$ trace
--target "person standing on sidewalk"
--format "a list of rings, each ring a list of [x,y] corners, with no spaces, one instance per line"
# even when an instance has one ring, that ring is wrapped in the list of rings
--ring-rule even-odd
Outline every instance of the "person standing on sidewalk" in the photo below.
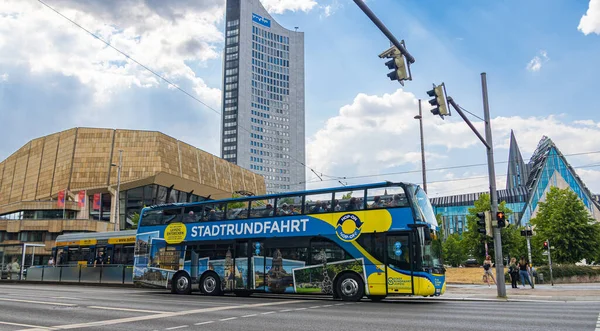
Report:
[[[491,278],[496,286],[496,282],[492,271],[492,265],[491,256],[487,254],[486,258],[483,263],[484,273],[483,277],[485,282],[488,284],[488,287],[491,287],[489,280]]]
[[[511,278],[512,288],[517,288],[518,290],[518,284],[517,286],[519,274],[519,269],[517,265],[516,258],[512,257],[510,261],[509,268],[509,274]]]
[[[533,290],[534,286],[531,281],[529,277],[529,267],[527,259],[526,261],[523,255],[521,258],[518,265],[520,278],[523,288],[525,288],[525,278]]]

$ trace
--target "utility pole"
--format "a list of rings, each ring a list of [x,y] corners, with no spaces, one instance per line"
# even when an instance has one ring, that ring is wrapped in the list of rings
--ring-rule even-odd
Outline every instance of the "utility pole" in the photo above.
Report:
[[[554,285],[553,280],[552,262],[551,259],[551,246],[548,238],[546,241],[547,242],[547,246],[548,258],[549,267],[551,283],[552,287]]]
[[[420,128],[420,138],[421,146],[422,166],[423,188],[426,194],[427,192],[426,169],[425,158],[424,143],[423,122],[422,114],[421,99],[418,100],[419,108],[419,113],[416,117],[415,115],[414,118],[419,120]]]
[[[112,166],[116,166],[117,168],[117,186],[116,195],[115,202],[116,200],[115,213],[116,213],[115,218],[115,222],[114,231],[119,231],[120,229],[120,181],[121,177],[122,161],[122,154],[123,150],[119,150],[119,158],[118,165],[114,164],[114,163],[110,165]]]
[[[498,209],[498,200],[496,186],[496,180],[494,163],[493,146],[491,124],[488,99],[486,73],[481,73],[482,90],[485,126],[485,133],[487,145],[487,155],[491,205],[491,215],[497,215]],[[497,227],[493,227],[493,232],[495,259],[497,288],[497,295],[500,297],[506,297],[506,291],[504,275],[504,270],[502,249],[501,236],[501,229]]]

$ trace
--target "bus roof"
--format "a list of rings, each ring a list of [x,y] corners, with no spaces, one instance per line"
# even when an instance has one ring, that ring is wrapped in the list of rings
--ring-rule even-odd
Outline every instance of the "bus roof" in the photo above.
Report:
[[[184,205],[221,202],[233,202],[242,200],[253,199],[260,200],[265,199],[269,199],[299,195],[304,195],[324,193],[331,192],[348,191],[372,188],[385,187],[396,185],[415,185],[410,183],[385,181],[376,183],[364,184],[338,187],[299,191],[254,196],[231,198],[215,200],[206,200],[197,202],[181,203],[183,202],[154,205],[143,208],[144,209],[161,209],[167,207],[180,206]]]
[[[100,240],[121,237],[125,237],[136,236],[137,230],[126,230],[124,231],[98,232],[89,232],[75,233],[71,233],[60,235],[56,238],[56,242],[63,242],[79,240],[86,239],[95,239]]]

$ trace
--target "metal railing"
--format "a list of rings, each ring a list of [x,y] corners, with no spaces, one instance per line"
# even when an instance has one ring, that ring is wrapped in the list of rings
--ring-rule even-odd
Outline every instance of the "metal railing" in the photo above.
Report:
[[[92,265],[79,265],[75,266],[34,266],[27,268],[23,276],[23,280],[30,281],[53,282],[69,282],[86,283],[109,284],[133,284],[133,266],[129,265],[104,265],[95,267]]]

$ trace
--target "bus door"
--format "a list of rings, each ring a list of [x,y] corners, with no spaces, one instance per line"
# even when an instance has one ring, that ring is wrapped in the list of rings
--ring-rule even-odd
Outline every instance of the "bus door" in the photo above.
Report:
[[[391,233],[386,236],[385,252],[387,280],[387,290],[388,294],[413,294],[413,252],[412,241],[409,231],[402,233]]]
[[[251,241],[238,241],[235,245],[235,255],[233,268],[233,272],[230,272],[230,277],[226,277],[226,279],[232,289],[250,289],[248,280],[249,278],[249,262],[252,255],[250,251]]]
[[[249,281],[249,289],[265,289],[265,271],[267,266],[266,264],[265,251],[264,240],[260,239],[256,239],[250,242],[250,260],[248,277]]]

